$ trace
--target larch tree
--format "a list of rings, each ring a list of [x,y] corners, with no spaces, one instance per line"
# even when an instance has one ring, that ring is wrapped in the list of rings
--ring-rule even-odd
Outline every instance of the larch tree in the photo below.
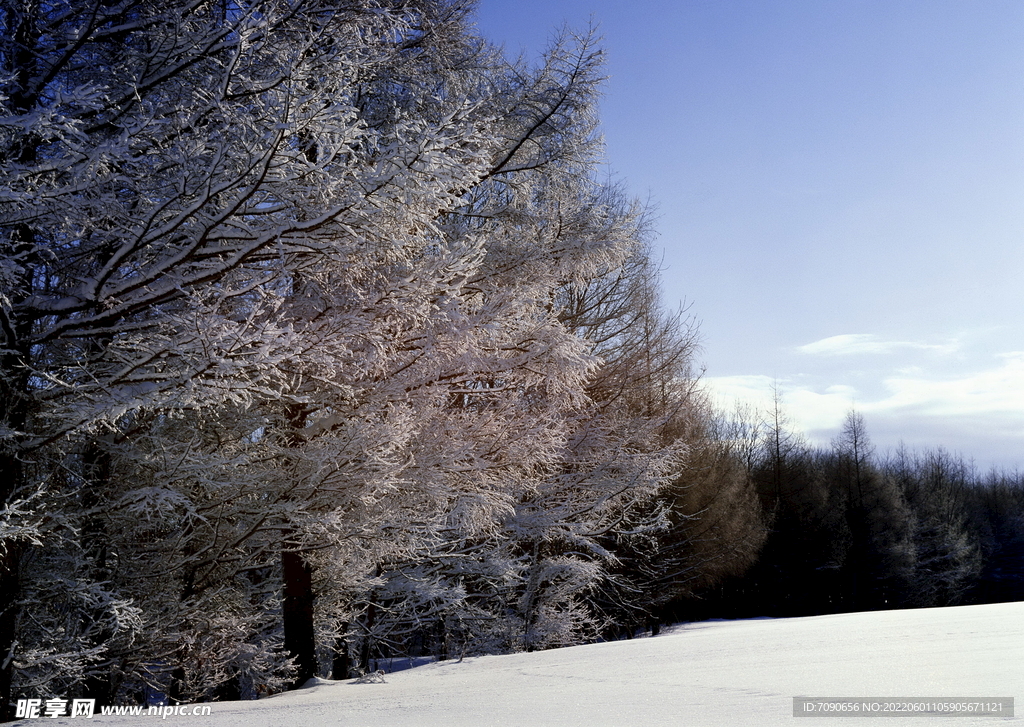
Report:
[[[384,583],[352,637],[363,645],[371,638],[394,649],[411,640],[440,644],[435,653],[536,648],[571,643],[594,631],[581,594],[598,582],[607,553],[596,543],[634,499],[648,497],[661,480],[668,452],[640,452],[628,432],[613,432],[600,417],[589,385],[608,362],[567,318],[566,292],[580,289],[624,266],[641,241],[640,210],[589,176],[597,146],[593,134],[593,105],[600,58],[587,38],[576,45],[556,43],[539,70],[509,68],[500,86],[512,105],[501,114],[505,149],[495,169],[467,195],[467,205],[449,216],[448,223],[482,241],[479,273],[467,280],[462,293],[477,341],[472,365],[449,377],[449,398],[419,441],[433,458],[418,477],[444,477],[455,492],[434,537],[413,557],[382,566]],[[447,463],[436,456],[446,452],[458,455]]]
[[[638,462],[646,458],[658,476],[644,488],[629,488],[630,501],[619,501],[614,512],[616,520],[594,530],[607,554],[607,572],[588,596],[597,611],[605,616],[601,626],[607,634],[649,623],[655,628],[670,603],[704,588],[728,574],[741,572],[753,561],[765,536],[760,507],[744,464],[714,432],[712,408],[700,388],[693,364],[697,344],[696,327],[679,311],[670,313],[662,308],[659,292],[660,277],[640,216],[635,245],[626,263],[587,283],[564,291],[563,319],[593,345],[603,362],[587,388],[597,410],[590,425],[611,431]]]
[[[597,583],[608,555],[600,544],[639,505],[650,502],[679,461],[673,440],[644,441],[666,418],[651,410],[611,413],[611,385],[628,386],[628,371],[615,372],[614,353],[566,316],[573,294],[628,267],[642,235],[635,209],[593,179],[601,143],[593,130],[602,59],[591,38],[564,39],[534,68],[507,63],[465,28],[470,4],[456,0],[75,1],[63,3],[0,1],[0,331],[0,462],[3,474],[0,528],[0,701],[9,705],[15,690],[59,696],[85,693],[107,701],[137,698],[148,685],[179,699],[224,698],[277,689],[317,673],[324,648],[343,652],[353,624],[379,628],[378,605],[406,615],[403,627],[429,615],[488,624],[465,633],[503,648],[537,648],[578,639],[588,617],[578,594]],[[644,397],[666,393],[687,354],[686,346],[644,362]],[[519,616],[517,637],[493,633],[507,606]]]
[[[846,518],[851,539],[844,571],[848,579],[852,601],[861,606],[882,607],[899,602],[911,576],[913,555],[911,540],[910,511],[903,494],[893,480],[878,466],[863,418],[859,413],[852,411],[847,414],[840,432],[833,443],[834,458],[831,477],[835,486],[846,498]]]
[[[359,337],[360,321],[346,323],[347,331],[296,311],[306,269],[331,261],[359,269],[424,254],[420,230],[432,229],[439,211],[455,204],[469,179],[480,178],[493,162],[483,151],[473,102],[460,95],[448,102],[437,93],[435,72],[449,63],[444,54],[432,53],[429,73],[408,87],[440,109],[435,114],[409,113],[400,90],[365,101],[363,89],[380,90],[415,61],[428,37],[457,34],[466,9],[460,3],[358,2],[141,3],[128,1],[65,3],[5,2],[1,7],[0,81],[3,85],[0,303],[4,521],[0,699],[9,704],[15,668],[42,684],[54,668],[75,683],[102,657],[103,641],[137,623],[137,611],[110,589],[110,570],[130,557],[96,549],[108,525],[96,514],[122,501],[154,517],[180,510],[179,544],[198,536],[194,523],[210,523],[209,512],[254,499],[233,477],[216,485],[235,488],[231,495],[204,493],[199,503],[168,486],[163,472],[143,491],[111,469],[111,458],[129,441],[129,459],[143,456],[146,438],[177,428],[179,440],[151,439],[153,455],[177,467],[200,451],[188,443],[206,435],[182,425],[241,411],[254,429],[244,433],[211,426],[209,436],[273,440],[280,432],[263,435],[267,410],[302,406],[301,377]],[[218,520],[185,569],[183,595],[202,588],[197,579],[262,528],[280,533],[282,524],[233,520],[234,534]],[[18,637],[18,629],[46,621],[24,617],[59,571],[66,600],[78,598],[73,625],[62,645]],[[467,49],[448,37],[435,44],[457,56]],[[260,496],[269,503],[293,503],[296,498],[270,492]],[[57,552],[64,561],[57,572],[42,563]],[[357,355],[376,356],[376,342],[368,339]],[[219,439],[208,456],[224,457]]]

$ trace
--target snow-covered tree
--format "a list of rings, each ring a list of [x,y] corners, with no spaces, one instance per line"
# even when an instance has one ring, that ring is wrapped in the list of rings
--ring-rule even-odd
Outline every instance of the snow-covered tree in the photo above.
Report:
[[[594,344],[566,320],[566,292],[584,287],[622,267],[643,242],[638,210],[590,177],[594,148],[591,115],[599,58],[586,42],[576,46],[556,45],[538,72],[513,67],[501,85],[513,105],[499,116],[505,125],[496,137],[516,151],[501,156],[500,167],[467,193],[468,204],[447,217],[451,230],[481,240],[479,272],[467,280],[458,296],[472,333],[473,349],[462,357],[457,374],[433,375],[448,395],[418,439],[416,481],[441,481],[439,491],[451,493],[436,533],[415,556],[380,566],[385,586],[373,592],[367,618],[357,623],[352,638],[363,644],[364,634],[394,649],[408,633],[444,644],[437,651],[451,654],[456,640],[460,650],[534,648],[579,640],[589,619],[580,595],[597,582],[608,554],[597,542],[635,500],[649,498],[663,480],[672,452],[637,444],[638,427],[613,431],[591,394],[591,382],[606,363],[595,356]],[[458,322],[450,321],[445,330],[459,330]]]
[[[153,685],[178,698],[210,698],[271,690],[317,670],[315,647],[343,643],[356,623],[381,631],[373,609],[387,605],[394,629],[436,613],[465,642],[535,647],[575,640],[589,618],[578,594],[596,583],[607,555],[599,544],[636,505],[650,501],[678,461],[671,439],[648,441],[658,416],[609,414],[608,397],[595,395],[606,350],[565,314],[574,294],[628,266],[642,236],[636,210],[593,179],[599,149],[594,111],[602,61],[591,39],[565,37],[536,68],[508,64],[465,29],[469,3],[444,0],[46,3],[0,2],[2,107],[0,115],[0,391],[3,482],[0,699],[8,703],[14,688],[122,699]],[[511,612],[523,627],[514,637],[495,625]]]
[[[439,94],[442,70],[478,53],[478,44],[460,34],[465,8],[457,3],[374,2],[311,2],[193,3],[2,3],[2,108],[0,127],[2,158],[0,303],[4,521],[1,697],[8,702],[12,669],[30,667],[15,649],[21,602],[38,548],[55,541],[89,561],[87,540],[102,541],[109,523],[94,513],[128,498],[140,511],[193,510],[192,521],[210,522],[210,512],[252,499],[235,477],[220,481],[198,472],[199,502],[166,484],[167,471],[154,469],[150,489],[131,488],[122,471],[111,470],[110,451],[130,441],[130,458],[161,457],[178,467],[200,452],[225,462],[223,445],[189,448],[203,436],[275,440],[266,419],[303,405],[302,378],[338,372],[339,349],[372,370],[381,338],[359,338],[367,327],[385,330],[382,322],[324,320],[300,311],[307,268],[335,265],[335,276],[369,274],[382,261],[391,266],[429,254],[424,232],[434,229],[439,211],[456,205],[466,185],[494,167],[479,136],[483,127],[475,98]],[[216,554],[236,551],[255,525],[240,521],[230,536],[219,520],[213,527],[217,542],[198,549],[196,578],[219,562]],[[229,412],[242,412],[248,432],[220,426]],[[261,495],[270,504],[296,501],[272,490]],[[99,643],[78,650],[87,663],[98,653]],[[154,439],[172,430],[177,419],[179,439]],[[87,522],[74,520],[84,505]]]
[[[909,522],[913,571],[908,602],[913,605],[941,606],[957,604],[974,584],[983,566],[981,548],[976,533],[971,532],[967,502],[969,492],[976,481],[970,466],[961,459],[941,449],[914,456],[901,448],[888,465],[891,478],[909,504],[910,511]]]

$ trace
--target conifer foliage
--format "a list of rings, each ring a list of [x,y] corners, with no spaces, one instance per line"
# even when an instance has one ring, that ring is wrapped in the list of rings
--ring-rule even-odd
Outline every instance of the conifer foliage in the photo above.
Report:
[[[563,36],[536,67],[510,63],[467,30],[470,3],[459,0],[1,0],[0,5],[0,676],[0,703],[22,696],[93,696],[105,702],[141,700],[150,688],[180,700],[255,696],[334,670],[338,677],[388,651],[432,649],[436,655],[571,644],[605,628],[589,598],[616,557],[608,547],[620,530],[635,537],[667,527],[665,489],[685,468],[690,444],[664,424],[686,417],[688,336],[661,337],[657,356],[672,374],[640,374],[661,407],[616,404],[615,390],[631,389],[614,344],[642,331],[595,340],[587,331],[665,323],[649,305],[587,319],[570,303],[612,279],[632,279],[635,290],[651,296],[643,210],[594,178],[601,147],[594,128],[602,56],[591,37]]]

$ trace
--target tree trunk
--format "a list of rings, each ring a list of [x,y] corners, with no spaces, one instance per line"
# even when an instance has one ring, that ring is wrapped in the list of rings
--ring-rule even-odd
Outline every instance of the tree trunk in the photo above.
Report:
[[[314,597],[312,585],[312,569],[299,552],[286,550],[282,554],[282,575],[284,586],[283,623],[285,648],[295,661],[297,672],[291,689],[298,689],[308,680],[316,675],[317,667],[314,619]],[[283,435],[286,447],[299,448],[302,442],[299,433],[304,424],[307,413],[303,404],[287,406],[285,412],[286,425]],[[286,542],[290,533],[286,533]]]
[[[366,613],[365,632],[360,659],[359,668],[366,674],[370,673],[370,662],[372,646],[372,631],[375,623],[376,613],[376,609],[375,605],[372,601],[368,606]],[[380,570],[378,567],[378,574]]]
[[[347,641],[345,635],[348,630],[348,622],[342,625],[342,635],[338,636],[335,643],[334,656],[332,662],[332,678],[335,680],[343,680],[349,678],[350,665],[349,646]]]
[[[317,669],[316,650],[313,609],[312,570],[299,553],[291,551],[282,552],[282,563],[284,586],[283,621],[285,650],[294,658],[297,670],[291,689],[297,689],[316,674]]]

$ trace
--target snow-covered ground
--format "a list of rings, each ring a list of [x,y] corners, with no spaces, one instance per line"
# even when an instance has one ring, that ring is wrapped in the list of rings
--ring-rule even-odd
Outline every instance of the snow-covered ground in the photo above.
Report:
[[[319,682],[317,686],[253,702],[213,704],[211,716],[94,717],[90,724],[120,726],[194,722],[205,727],[319,727],[328,725],[443,726],[526,725],[707,725],[713,727],[785,725],[792,727],[863,724],[864,717],[793,718],[793,697],[922,697],[935,698],[1024,697],[1024,603],[949,608],[848,614],[803,618],[704,622],[674,627],[658,637],[583,646],[535,653],[485,657],[432,664],[386,676],[386,683]],[[1024,717],[1006,718],[976,715],[956,717],[896,717],[870,721],[880,727],[942,723],[957,727],[1024,722]],[[82,719],[44,720],[49,724],[82,724]]]

